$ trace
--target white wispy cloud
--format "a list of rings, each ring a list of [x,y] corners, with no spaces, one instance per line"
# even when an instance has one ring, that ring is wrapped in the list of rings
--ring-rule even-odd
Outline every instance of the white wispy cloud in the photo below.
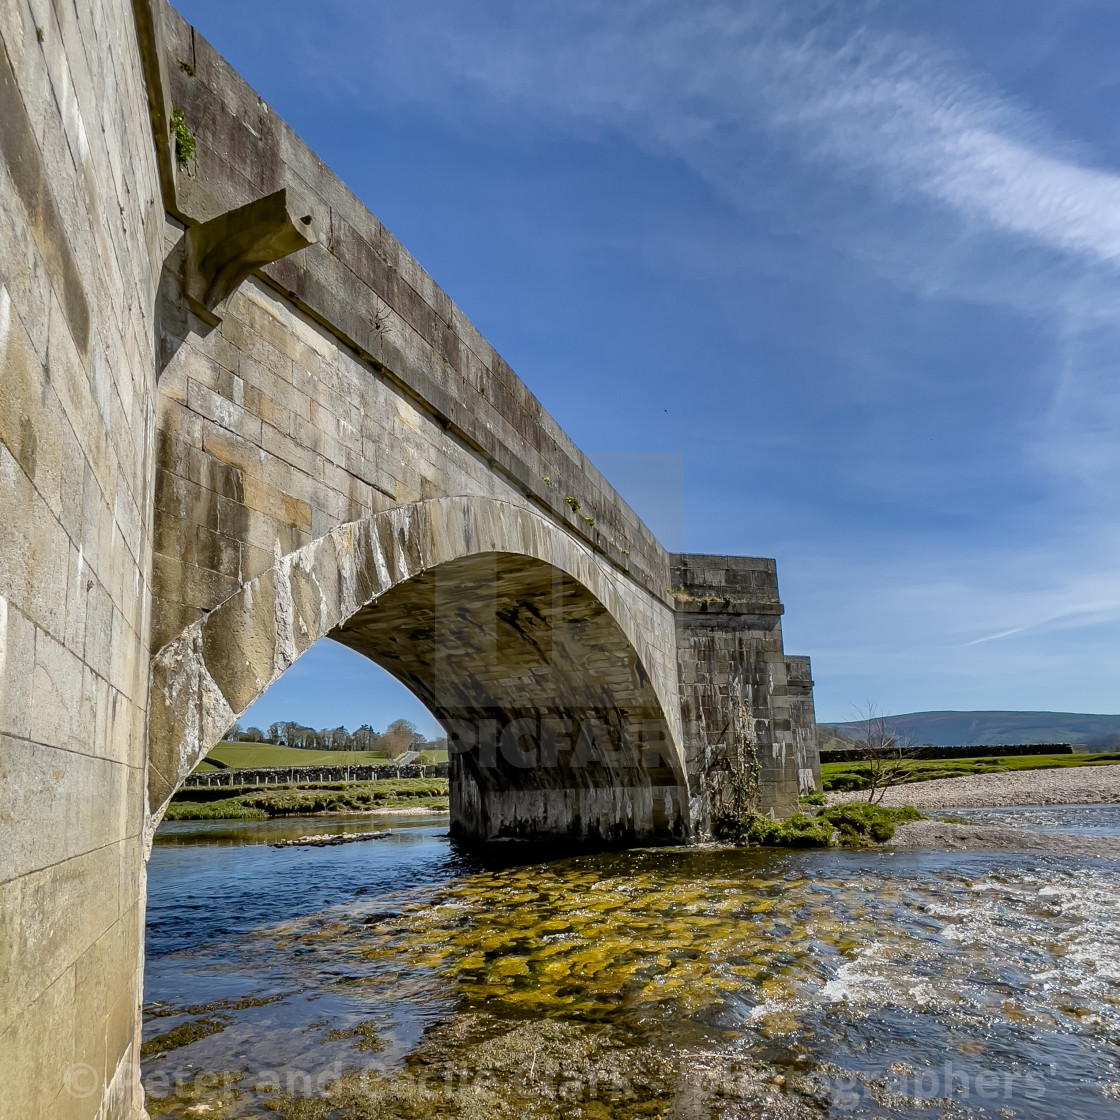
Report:
[[[1043,115],[1002,92],[942,44],[881,29],[872,5],[749,0],[572,0],[564,5],[409,0],[409,5],[347,8],[346,22],[364,21],[378,44],[376,73],[351,67],[349,81],[376,83],[378,95],[422,102],[453,123],[484,113],[518,131],[549,127],[623,142],[684,165],[745,213],[756,213],[773,153],[812,168],[814,178],[875,199],[852,225],[871,233],[827,231],[890,279],[932,297],[1008,307],[1046,335],[1054,360],[1033,371],[1039,414],[1024,426],[1018,453],[1050,480],[1015,539],[1001,552],[956,539],[938,559],[949,569],[967,552],[974,570],[951,581],[919,573],[921,542],[888,569],[857,555],[845,566],[832,555],[815,566],[830,592],[815,597],[810,579],[799,590],[801,611],[820,620],[813,645],[826,665],[857,661],[867,669],[906,657],[929,673],[992,681],[998,655],[1006,681],[1052,673],[1049,641],[1084,632],[1087,672],[1109,674],[1101,625],[1120,618],[1120,514],[1115,497],[1120,489],[1120,176],[1098,156],[1057,136]]]
[[[846,232],[829,231],[899,284],[931,296],[1000,305],[1047,323],[1056,354],[1051,402],[1033,422],[1034,457],[1041,466],[1092,489],[1120,476],[1120,443],[1102,430],[1120,418],[1120,387],[1110,356],[1120,349],[1120,175],[1051,130],[1043,116],[999,91],[987,77],[965,66],[945,45],[881,29],[872,4],[787,3],[776,0],[574,0],[564,5],[495,2],[464,5],[448,0],[410,0],[409,5],[345,6],[347,23],[366,22],[379,44],[379,65],[359,80],[375,82],[380,95],[424,102],[451,119],[477,112],[498,114],[514,129],[551,126],[614,136],[665,158],[680,161],[743,211],[758,209],[765,156],[777,151],[822,171],[838,184],[855,184],[909,213],[922,204],[932,213],[928,220],[880,222],[889,232],[875,228],[874,208]],[[340,72],[332,59],[328,79]]]
[[[960,546],[947,542],[908,563],[853,552],[821,558],[794,555],[784,567],[784,591],[793,608],[787,618],[787,648],[812,652],[822,713],[840,719],[853,697],[889,695],[896,710],[993,708],[1115,711],[1116,648],[1120,632],[1120,588],[1106,549],[1099,549],[1079,563],[1076,541],[1067,553],[1055,542],[1032,554],[1010,542],[1006,549],[971,555],[969,569],[949,578],[944,574],[962,566]]]
[[[749,204],[741,169],[753,159],[759,129],[786,139],[802,158],[831,164],[839,173],[867,178],[894,198],[925,197],[972,220],[1096,262],[1120,262],[1120,177],[1052,137],[1041,120],[962,65],[941,45],[878,29],[861,16],[862,5],[785,5],[766,0],[681,3],[677,0],[594,0],[563,5],[464,5],[437,0],[422,0],[378,23],[379,36],[422,43],[425,71],[418,75],[408,61],[395,76],[406,96],[443,102],[452,88],[483,92],[495,102],[546,110],[557,119],[622,130],[632,139],[685,162],[735,201]]]

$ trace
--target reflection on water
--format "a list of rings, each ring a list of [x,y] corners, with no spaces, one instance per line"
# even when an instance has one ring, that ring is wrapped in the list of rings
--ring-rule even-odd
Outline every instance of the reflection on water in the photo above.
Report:
[[[658,849],[595,855],[495,869],[449,847],[443,821],[395,819],[391,838],[333,848],[275,850],[261,842],[333,828],[370,829],[369,817],[352,822],[181,822],[161,829],[150,867],[145,1077],[152,1116],[339,1117],[694,1117],[817,1116],[1101,1118],[1120,1113],[1120,864],[1114,861],[974,853]],[[1085,809],[1039,822],[1039,828],[1115,828],[1115,809]]]

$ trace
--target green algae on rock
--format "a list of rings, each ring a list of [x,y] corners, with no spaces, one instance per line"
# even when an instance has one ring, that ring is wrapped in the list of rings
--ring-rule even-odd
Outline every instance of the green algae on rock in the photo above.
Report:
[[[910,1117],[931,1106],[922,1079],[946,1064],[974,1079],[1004,1069],[1015,1098],[998,1100],[1029,1120],[1053,1117],[1025,1096],[1052,1067],[1091,1072],[1079,1099],[1087,1120],[1112,1118],[1093,1079],[1112,1081],[1120,999],[1114,979],[1118,885],[1115,872],[1097,867],[1034,866],[1030,861],[888,852],[866,845],[852,851],[790,851],[756,848],[628,851],[457,874],[439,883],[391,882],[376,895],[346,893],[338,904],[256,926],[240,938],[244,958],[290,994],[285,1007],[263,1014],[230,1012],[239,1027],[147,1063],[151,1114],[164,1120],[219,1116],[226,1120],[442,1120],[454,1117],[547,1120],[721,1120],[868,1114]],[[952,1104],[958,1120],[999,1120],[976,1093]],[[194,1069],[226,1069],[232,1058],[242,1063],[243,1080],[214,1086]],[[364,1049],[367,1035],[385,1049]],[[214,960],[228,968],[225,949]]]
[[[160,1035],[154,1037],[144,1042],[141,1048],[141,1056],[147,1058],[188,1045],[200,1039],[224,1031],[230,1022],[226,1019],[207,1016],[202,1018],[186,1022]]]
[[[328,1041],[338,1041],[348,1039],[355,1040],[354,1045],[357,1050],[367,1052],[380,1052],[384,1047],[379,1024],[374,1020],[364,1020],[347,1029],[333,1029],[328,1032],[327,1037]]]
[[[714,1065],[709,1055],[659,1046],[632,1031],[559,1019],[511,1022],[477,1012],[435,1024],[401,1070],[348,1070],[316,1098],[277,1093],[267,1104],[285,1120],[548,1120],[564,1116],[584,1120],[649,1120],[672,1117],[754,1117],[763,1106],[768,1117],[801,1120],[820,1116],[812,1084],[798,1085],[784,1092],[769,1073],[744,1060]]]
[[[224,1071],[214,1072],[200,1070],[191,1078],[177,1081],[169,1086],[166,1092],[153,1091],[153,1087],[158,1084],[158,1076],[149,1075],[145,1080],[146,1091],[145,1106],[151,1120],[177,1120],[180,1116],[224,1118],[245,1114],[240,1107],[249,1095],[243,1086],[244,1076],[241,1072]]]

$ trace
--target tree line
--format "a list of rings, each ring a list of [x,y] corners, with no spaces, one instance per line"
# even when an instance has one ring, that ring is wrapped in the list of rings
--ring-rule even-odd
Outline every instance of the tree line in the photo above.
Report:
[[[354,751],[372,751],[386,754],[391,758],[397,758],[411,751],[435,751],[446,750],[446,739],[427,740],[411,721],[400,719],[392,721],[381,733],[366,723],[352,732],[343,727],[316,730],[291,721],[275,721],[265,730],[255,727],[244,727],[238,721],[224,737],[226,741],[264,743],[309,750]]]

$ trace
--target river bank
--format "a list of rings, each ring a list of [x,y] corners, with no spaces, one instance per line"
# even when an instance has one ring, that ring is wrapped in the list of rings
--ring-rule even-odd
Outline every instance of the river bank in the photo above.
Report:
[[[886,790],[881,802],[886,806],[910,805],[922,811],[950,809],[1103,804],[1120,804],[1120,765],[1017,771],[946,778],[894,786]],[[868,800],[865,791],[829,793],[827,798],[830,805]]]
[[[1120,838],[1044,832],[1017,824],[1012,826],[984,825],[939,820],[934,818],[900,825],[886,847],[904,849],[923,849],[943,851],[974,851],[1039,853],[1075,857],[1120,859]]]
[[[202,820],[260,820],[289,816],[395,812],[416,813],[447,812],[448,806],[448,780],[437,778],[405,778],[305,786],[265,787],[226,797],[204,796],[210,791],[194,790],[180,794],[168,807],[165,819],[169,821]]]

